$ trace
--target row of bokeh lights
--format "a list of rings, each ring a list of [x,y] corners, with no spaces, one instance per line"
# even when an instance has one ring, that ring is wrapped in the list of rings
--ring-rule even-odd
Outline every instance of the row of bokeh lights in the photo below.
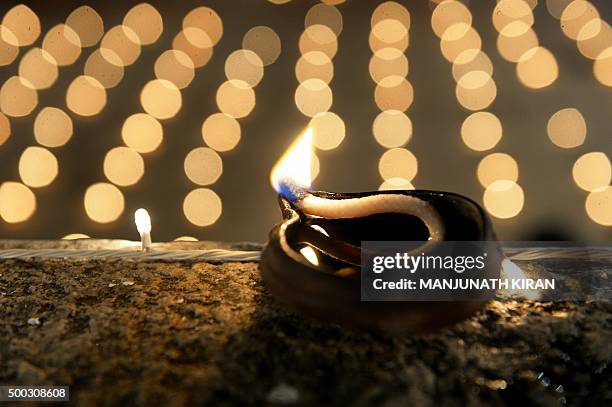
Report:
[[[378,107],[383,111],[374,121],[373,132],[376,139],[382,146],[390,149],[380,158],[379,171],[384,181],[380,189],[403,189],[412,187],[412,182],[418,171],[418,162],[414,154],[403,147],[410,139],[412,132],[410,120],[402,113],[412,102],[412,88],[402,79],[408,72],[408,62],[401,53],[408,45],[409,14],[402,5],[391,1],[379,5],[372,17],[371,47],[374,54],[370,63],[370,75],[377,84],[375,99]],[[461,136],[466,146],[475,151],[482,152],[493,149],[501,140],[503,133],[501,121],[495,114],[485,111],[494,101],[497,95],[497,87],[493,78],[493,66],[489,57],[481,48],[481,38],[472,25],[472,15],[463,2],[453,0],[435,1],[431,23],[433,31],[440,39],[440,49],[445,59],[452,63],[452,74],[457,83],[456,95],[459,105],[472,113],[465,120],[461,128]],[[537,36],[532,28],[534,21],[532,10],[538,1],[516,0],[498,0],[492,15],[492,22],[498,33],[497,49],[503,58],[516,64],[516,74],[521,84],[530,89],[543,89],[555,82],[559,74],[556,58],[549,50],[540,46]],[[559,1],[549,0],[547,5],[552,14],[561,20],[562,31],[569,37],[576,40],[580,51],[585,57],[594,59],[594,76],[603,85],[610,87],[612,32],[591,3],[583,0]],[[519,169],[517,162],[511,155],[495,151],[482,158],[476,170],[477,178],[484,188],[483,202],[488,211],[497,218],[506,219],[516,217],[523,209],[525,197],[522,189],[518,183]],[[608,156],[603,151],[582,154],[576,161],[571,172],[577,186],[589,192],[585,204],[586,213],[596,223],[607,226],[612,224],[612,192],[610,186],[612,172]],[[583,115],[576,108],[564,108],[552,115],[547,126],[548,137],[556,147],[567,149],[580,147],[586,139],[587,127]],[[385,82],[405,88],[393,95],[385,86]],[[381,51],[372,46],[372,38],[387,43]],[[386,77],[373,69],[381,64],[383,58]],[[377,11],[387,19],[381,23],[376,20]],[[379,98],[382,88],[391,96]]]
[[[10,122],[6,116],[28,116],[37,105],[37,92],[54,84],[59,66],[74,64],[83,48],[95,45],[102,39],[100,46],[86,61],[83,75],[74,79],[67,92],[66,106],[78,116],[97,115],[106,104],[106,89],[119,85],[125,68],[136,61],[142,46],[155,42],[163,30],[162,18],[152,6],[142,3],[129,11],[121,25],[104,32],[102,18],[92,9],[84,5],[71,13],[64,24],[51,28],[43,40],[42,48],[34,48],[24,55],[19,65],[19,75],[8,80],[0,91],[0,124],[0,145],[10,136]],[[126,145],[109,151],[104,161],[104,173],[112,183],[96,183],[85,194],[85,208],[91,219],[101,222],[113,222],[124,210],[123,195],[117,186],[134,185],[144,174],[143,154],[155,151],[164,138],[160,121],[174,116],[181,108],[180,89],[186,88],[194,77],[194,68],[206,65],[223,30],[219,16],[201,11],[186,16],[182,31],[174,38],[173,48],[160,55],[155,65],[156,78],[143,87],[141,99],[144,112],[127,117],[121,135]],[[404,113],[413,100],[412,88],[407,80],[408,63],[403,52],[408,46],[409,19],[406,25],[404,7],[388,1],[377,8],[372,17],[370,74],[377,85],[375,100],[382,112],[374,123],[373,132],[378,142],[389,149],[378,164],[384,181],[380,188],[408,187],[417,172],[416,156],[403,147],[413,134],[410,121]],[[240,126],[236,119],[248,115],[256,103],[252,89],[262,78],[264,62],[280,51],[280,39],[268,27],[256,27],[244,36],[242,50],[235,51],[226,61],[226,80],[216,93],[219,111],[203,121],[202,134],[206,145],[187,154],[184,167],[187,177],[197,185],[211,185],[222,175],[222,161],[218,153],[233,149],[240,139]],[[333,58],[337,50],[337,37],[342,29],[342,16],[334,6],[342,2],[324,2],[310,10],[306,17],[306,29],[300,39],[301,58],[296,65],[296,75],[300,84],[296,93],[296,105],[306,115],[312,117],[311,125],[316,129],[315,143],[319,149],[328,150],[338,147],[345,137],[344,122],[331,111],[332,94],[329,84],[333,76]],[[441,39],[442,54],[452,63],[458,102],[467,110],[482,110],[493,102],[497,91],[492,78],[493,68],[488,56],[480,50],[480,38],[471,25],[471,13],[459,1],[447,0],[439,3],[432,16],[432,27]],[[7,222],[23,222],[35,211],[36,201],[31,189],[49,185],[58,174],[58,162],[48,148],[60,147],[70,140],[73,130],[71,117],[59,108],[46,106],[38,114],[34,123],[35,138],[40,145],[27,148],[20,159],[19,170],[23,183],[7,182],[0,187],[0,216]],[[503,58],[517,64],[517,77],[528,88],[546,88],[558,77],[558,66],[551,52],[540,47],[532,29],[534,0],[500,0],[493,14],[493,24],[499,32],[498,49]],[[594,75],[602,85],[612,86],[612,56],[608,25],[600,19],[596,9],[587,0],[557,1],[547,1],[549,12],[560,19],[563,32],[576,41],[580,52],[594,61]],[[485,189],[484,204],[493,215],[503,218],[515,217],[523,207],[524,197],[518,183],[518,166],[513,157],[504,153],[492,153],[483,158],[477,169],[477,177]],[[605,152],[583,154],[574,165],[573,176],[577,185],[587,191],[586,210],[590,218],[601,225],[610,225],[610,164]],[[37,16],[23,4],[8,12],[2,21],[0,63],[9,64],[16,59],[20,47],[32,44],[41,33]],[[460,133],[467,146],[476,151],[492,150],[502,136],[501,121],[490,112],[478,111],[467,117]],[[549,138],[557,147],[572,148],[580,146],[586,137],[586,123],[579,110],[568,108],[553,114],[547,128]],[[187,195],[184,204],[185,216],[194,224],[204,226],[214,223],[221,214],[221,199],[209,188],[198,188]]]
[[[312,6],[305,15],[304,23],[305,29],[301,34],[298,43],[300,56],[295,66],[295,76],[298,82],[294,97],[296,106],[301,113],[310,119],[309,125],[313,130],[313,143],[316,148],[323,151],[333,150],[340,146],[345,137],[345,124],[341,117],[330,110],[333,103],[333,92],[330,85],[334,77],[334,65],[333,60],[338,50],[338,39],[343,29],[343,16],[335,5],[323,3]],[[316,179],[319,172],[319,160],[317,154],[313,152],[311,164],[311,170],[312,180]]]

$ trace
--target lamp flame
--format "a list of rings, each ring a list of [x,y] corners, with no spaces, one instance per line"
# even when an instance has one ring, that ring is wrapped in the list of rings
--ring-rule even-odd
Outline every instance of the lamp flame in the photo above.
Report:
[[[146,233],[151,233],[151,219],[149,214],[146,209],[141,208],[135,211],[135,221],[138,231],[141,236]]]
[[[310,189],[312,180],[311,172],[312,150],[312,136],[313,132],[312,128],[307,128],[291,145],[275,165],[271,171],[270,180],[273,187],[278,193],[289,199],[295,200],[295,190],[306,190]]]

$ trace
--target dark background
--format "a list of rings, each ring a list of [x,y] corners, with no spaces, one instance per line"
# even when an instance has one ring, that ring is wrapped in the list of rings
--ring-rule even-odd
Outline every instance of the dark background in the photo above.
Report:
[[[270,169],[286,147],[309,122],[295,107],[294,93],[298,84],[293,71],[299,56],[298,39],[304,28],[304,16],[316,1],[295,0],[280,6],[263,0],[173,1],[150,1],[164,18],[164,32],[155,44],[144,46],[136,64],[127,67],[121,85],[107,91],[108,102],[101,114],[88,118],[79,117],[65,108],[65,92],[72,79],[82,73],[85,60],[97,47],[85,48],[75,64],[60,69],[60,77],[51,89],[40,91],[38,107],[26,118],[11,118],[12,135],[0,149],[0,181],[19,181],[18,160],[25,147],[36,144],[32,129],[36,113],[44,106],[59,106],[71,116],[76,130],[68,145],[52,150],[60,162],[60,174],[50,186],[36,189],[37,211],[27,222],[11,225],[0,220],[0,238],[57,238],[77,231],[94,237],[137,238],[132,215],[137,207],[147,207],[153,219],[154,240],[170,240],[181,235],[191,235],[203,240],[265,240],[269,229],[280,218],[274,193],[268,182]],[[563,36],[558,21],[547,12],[544,0],[534,9],[535,29],[542,45],[552,51],[559,64],[560,76],[552,86],[536,91],[522,86],[515,75],[515,65],[502,59],[496,49],[497,34],[490,20],[495,1],[470,1],[473,23],[483,40],[483,49],[492,60],[499,95],[488,109],[501,119],[505,136],[491,152],[508,152],[519,164],[519,182],[525,193],[525,208],[516,218],[495,221],[499,237],[507,240],[552,239],[612,240],[612,229],[594,223],[586,215],[584,204],[587,193],[576,186],[570,172],[577,157],[594,150],[612,154],[612,89],[600,85],[592,74],[592,61],[579,54],[574,41]],[[121,127],[126,117],[142,110],[138,97],[143,86],[154,77],[153,64],[160,53],[171,48],[172,39],[180,30],[183,16],[193,8],[203,5],[214,8],[223,20],[224,34],[209,63],[196,71],[196,78],[183,92],[183,107],[173,119],[163,121],[164,141],[158,150],[145,156],[145,177],[133,187],[120,187],[126,198],[126,210],[116,222],[104,225],[90,221],[83,208],[83,194],[90,184],[106,181],[101,164],[108,149],[121,145]],[[439,41],[430,28],[432,4],[425,0],[401,1],[411,12],[410,45],[406,53],[410,63],[408,78],[414,87],[415,101],[407,112],[414,125],[413,137],[407,146],[419,159],[419,172],[413,182],[417,188],[447,190],[462,193],[481,203],[483,190],[476,177],[477,162],[487,153],[469,150],[462,142],[459,131],[468,112],[457,104],[451,66],[440,54]],[[223,68],[226,56],[240,47],[244,33],[257,24],[271,26],[282,39],[282,52],[275,64],[266,67],[263,81],[255,88],[257,103],[252,113],[241,121],[242,140],[234,150],[220,154],[223,159],[223,175],[212,187],[223,200],[223,215],[214,225],[201,229],[189,223],[182,212],[183,197],[196,186],[184,175],[183,163],[186,153],[203,144],[200,130],[203,119],[217,111],[214,98],[217,88],[225,79]],[[386,150],[373,139],[371,125],[378,112],[373,99],[375,84],[367,73],[371,53],[368,43],[371,13],[381,1],[349,0],[339,6],[345,22],[334,64],[332,111],[341,116],[346,125],[346,138],[337,150],[318,152],[322,172],[313,187],[332,191],[353,191],[377,189],[381,182],[377,167],[379,156]],[[88,3],[103,17],[106,29],[121,23],[126,12],[140,1],[30,1],[26,3],[41,19],[41,35],[33,46],[40,46],[47,30],[61,22],[77,7]],[[578,148],[566,150],[553,146],[546,134],[546,123],[553,113],[564,107],[575,107],[584,115],[588,130],[586,142]],[[13,64],[0,68],[0,82],[17,73],[18,61],[25,52],[24,48]],[[608,23],[612,18],[612,2],[602,0],[593,2]],[[19,2],[1,1],[0,10],[2,14]]]

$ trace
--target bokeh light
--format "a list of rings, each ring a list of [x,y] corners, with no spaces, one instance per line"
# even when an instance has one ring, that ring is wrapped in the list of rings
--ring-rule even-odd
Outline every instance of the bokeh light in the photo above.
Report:
[[[564,8],[560,18],[562,31],[568,37],[574,40],[578,38],[578,34],[585,24],[592,20],[600,17],[599,13],[595,7],[588,1],[584,0],[575,0],[569,4]]]
[[[594,63],[593,71],[596,78],[601,84],[607,86],[612,87],[612,46],[611,46],[600,53]]]
[[[506,180],[514,182],[518,181],[519,171],[519,167],[513,157],[508,154],[502,153],[493,153],[484,157],[480,162],[477,169],[477,177],[482,186],[486,188],[494,182],[502,180]]]
[[[128,11],[124,18],[123,23],[124,26],[128,27],[138,36],[140,44],[145,45],[151,44],[157,41],[163,31],[163,22],[162,17],[158,11],[151,5],[147,3],[140,3]]]
[[[497,39],[497,47],[501,56],[508,61],[515,63],[519,62],[522,56],[528,51],[538,46],[539,42],[537,35],[530,27],[520,35],[507,35],[508,28],[501,31]]]
[[[275,62],[281,53],[281,40],[274,30],[266,26],[256,26],[252,28],[243,36],[242,47],[256,53],[260,58],[265,66],[267,66]]]
[[[180,109],[182,105],[182,96],[180,90],[171,82],[167,80],[157,79],[148,82],[142,90],[140,98],[143,109],[152,116],[158,119],[166,119],[174,117]]]
[[[112,149],[106,154],[103,165],[104,173],[108,180],[117,185],[122,186],[128,186],[136,184],[142,177],[145,172],[144,161],[138,152],[128,147],[117,147]]]
[[[56,157],[47,149],[40,147],[27,147],[21,155],[19,162],[19,173],[23,183],[30,187],[43,187],[49,185],[56,177],[58,173],[58,163]]]
[[[192,27],[204,31],[210,39],[213,45],[217,44],[223,34],[223,24],[221,19],[217,13],[212,9],[208,7],[199,7],[190,11],[183,19],[183,27],[184,29]],[[190,40],[189,34],[193,31],[187,31],[187,35]]]
[[[452,63],[460,54],[466,50],[475,49],[481,49],[482,42],[480,37],[473,27],[465,23],[457,23],[452,25],[443,32],[440,43],[441,52],[445,59]]]
[[[612,186],[605,186],[607,187],[602,187],[590,192],[586,199],[585,208],[588,215],[594,222],[603,226],[612,226]]]
[[[82,116],[92,116],[98,114],[105,107],[107,99],[106,90],[99,81],[94,78],[87,76],[77,76],[68,87],[66,98],[66,103],[69,109],[75,113]]]
[[[305,27],[318,24],[328,26],[338,37],[342,31],[343,25],[343,19],[341,14],[336,7],[323,4],[317,4],[310,8],[305,17]]]
[[[556,59],[550,51],[542,47],[537,47],[528,51],[521,56],[516,67],[516,72],[519,79],[524,86],[531,88],[538,89],[546,87],[550,85],[557,79],[559,71]]]
[[[598,18],[596,18],[586,23],[579,32],[577,38],[577,46],[580,53],[587,58],[595,60],[604,50],[612,45],[612,29],[608,23]]]
[[[375,138],[378,143],[387,148],[401,147],[411,139],[413,128],[411,120],[403,112],[396,110],[387,110],[380,113],[375,119],[373,123],[372,130]]]
[[[15,44],[18,42],[16,37],[9,29],[5,27],[0,25],[0,66],[5,66],[11,64],[16,58],[19,52],[19,47]]]
[[[124,143],[129,147],[139,153],[149,153],[155,151],[159,146],[163,140],[163,130],[162,126],[157,119],[152,116],[145,113],[137,113],[128,117],[124,122],[121,133]]]
[[[19,223],[27,221],[34,213],[36,209],[36,198],[33,192],[26,186],[17,182],[5,182],[0,185],[0,216],[6,223]]]
[[[192,61],[195,67],[201,67],[207,64],[212,56],[213,52],[213,42],[207,33],[199,28],[191,27],[187,27],[175,36],[172,45],[174,49],[184,52]]]
[[[410,39],[409,35],[406,35],[396,42],[390,43],[382,41],[377,37],[375,36],[373,32],[370,32],[368,39],[369,46],[373,53],[377,53],[376,52],[386,48],[392,48],[403,52],[407,49],[409,45]]]
[[[410,107],[414,99],[414,94],[412,85],[404,77],[398,76],[389,76],[384,78],[379,82],[377,84],[374,95],[376,104],[380,110],[392,110],[405,111]]]
[[[250,114],[255,105],[255,94],[253,90],[246,82],[238,80],[229,80],[222,84],[217,91],[216,98],[217,105],[220,111],[234,118],[241,118]]]
[[[446,30],[453,25],[460,23],[470,26],[472,25],[472,14],[462,2],[454,0],[450,0],[448,1],[444,1],[437,5],[432,14],[431,21],[432,28],[435,34],[441,39]]]
[[[38,48],[32,48],[22,58],[19,65],[19,76],[27,81],[37,89],[46,89],[53,85],[58,76],[58,67],[54,58],[45,50]]]
[[[547,132],[548,136],[553,143],[559,147],[564,148],[572,148],[577,147],[583,144],[585,140],[587,132],[587,126],[583,116],[576,108],[566,108],[558,111],[551,116],[547,125]]]
[[[97,183],[90,186],[86,191],[84,197],[84,206],[87,216],[92,220],[99,223],[111,223],[118,219],[124,211],[125,207],[125,200],[121,191],[115,186],[109,183]]]
[[[11,125],[9,119],[2,113],[0,113],[0,146],[4,144],[7,141],[11,134]]]
[[[606,187],[609,186],[612,180],[612,168],[608,156],[602,152],[591,152],[583,155],[577,159],[573,166],[572,173],[575,183],[582,189],[590,192],[602,187]]]
[[[523,26],[530,27],[534,24],[534,17],[530,6],[523,0],[499,0],[493,11],[492,18],[494,26],[499,33],[510,24],[516,22],[521,22]]]
[[[550,15],[557,19],[560,19],[563,11],[570,3],[575,0],[546,0],[546,6],[548,11]]]
[[[310,51],[300,57],[296,64],[295,71],[296,77],[300,83],[310,79],[319,79],[328,84],[331,82],[334,74],[334,67],[332,62],[328,55],[319,51]]]
[[[471,71],[461,77],[456,86],[456,97],[458,102],[465,108],[469,110],[475,111],[487,108],[495,99],[497,95],[497,88],[494,80],[487,72],[481,71]]]
[[[320,51],[325,53],[330,58],[334,57],[338,48],[337,37],[331,29],[325,25],[315,24],[306,28],[300,37],[299,42],[299,48],[302,55],[304,55],[312,51]]]
[[[218,220],[222,213],[222,202],[218,195],[212,190],[205,188],[199,188],[189,192],[183,203],[183,211],[188,221],[197,226],[202,227],[208,226],[213,224]]]
[[[403,148],[394,148],[386,151],[380,158],[378,166],[379,172],[384,181],[393,178],[401,178],[407,181],[411,182],[417,174],[418,170],[418,161],[414,154],[408,150]]]
[[[324,112],[316,115],[312,118],[309,125],[313,130],[313,143],[316,148],[323,150],[331,150],[336,148],[341,144],[345,137],[345,125],[340,116],[332,112]]]
[[[184,162],[184,170],[186,175],[193,183],[204,186],[214,184],[219,178],[223,171],[223,167],[221,158],[217,152],[209,148],[203,147],[193,149],[187,155]]]
[[[216,113],[211,115],[203,122],[202,129],[202,136],[205,143],[211,148],[217,151],[224,152],[234,149],[239,142],[241,137],[241,130],[240,125],[236,119],[224,113]]]
[[[23,4],[20,4],[10,9],[4,16],[2,20],[2,26],[6,27],[14,36],[2,36],[5,41],[15,40],[18,42],[11,44],[17,46],[27,46],[33,44],[40,35],[41,29],[39,18],[30,8]]]
[[[487,54],[478,49],[469,49],[460,53],[453,62],[452,73],[455,80],[458,81],[466,74],[473,71],[481,71],[486,72],[489,76],[493,76],[493,66],[491,61]]]
[[[257,54],[249,50],[241,49],[233,52],[227,57],[225,64],[225,73],[228,80],[238,80],[248,84],[251,87],[256,87],[263,77],[263,63]]]
[[[61,239],[66,240],[73,240],[91,238],[88,235],[80,233],[72,233],[62,237]]]
[[[399,42],[404,38],[408,36],[408,30],[404,24],[397,20],[393,19],[386,19],[378,22],[372,28],[372,34],[380,41],[386,44],[391,44]]]
[[[187,54],[179,50],[167,50],[158,57],[154,66],[154,70],[157,78],[166,80],[172,82],[177,88],[182,89],[188,86],[194,78],[195,74],[195,67],[193,62]]]
[[[401,178],[391,178],[385,181],[379,186],[378,190],[384,191],[387,190],[411,190],[415,189],[411,182]]]
[[[491,149],[496,146],[501,139],[503,134],[501,122],[497,116],[489,112],[476,112],[467,117],[464,121],[461,127],[461,136],[466,146],[475,151],[485,151]]]
[[[295,103],[299,110],[306,116],[313,117],[320,113],[328,111],[332,104],[333,100],[332,92],[327,83],[319,79],[308,79],[300,84],[296,90],[295,95]]]
[[[198,240],[197,238],[190,236],[180,236],[176,238],[175,237],[174,241],[181,242],[197,242]]]
[[[102,18],[92,7],[85,5],[74,10],[68,17],[66,21],[66,25],[73,29],[78,34],[80,41],[82,47],[90,47],[97,44],[101,39],[104,32],[104,24]]]
[[[119,25],[112,28],[106,33],[102,39],[100,48],[112,50],[119,58],[118,60],[122,66],[132,65],[140,55],[141,51],[140,39],[132,29],[124,25]],[[109,63],[116,63],[114,57]],[[107,57],[107,54],[103,53],[102,56]]]
[[[13,76],[5,81],[0,90],[0,110],[8,116],[17,117],[25,116],[31,113],[38,103],[38,95],[36,90],[30,82],[17,76]]]
[[[40,144],[44,146],[53,148],[63,146],[69,141],[73,134],[73,124],[71,118],[61,109],[54,107],[45,107],[38,113],[34,122],[34,133],[36,141]]]
[[[409,66],[407,58],[400,50],[393,48],[384,48],[375,52],[370,60],[369,67],[370,76],[377,83],[390,76],[395,76],[406,77],[408,74]]]
[[[378,5],[372,14],[370,23],[372,28],[382,21],[392,19],[400,22],[406,31],[410,29],[411,23],[411,17],[409,11],[402,5],[393,1],[387,1]]]
[[[49,30],[44,38],[42,48],[51,55],[58,66],[65,66],[73,64],[77,60],[81,53],[81,41],[78,35],[71,27],[64,24],[59,24]]]
[[[103,86],[108,89],[117,86],[123,78],[124,74],[124,68],[118,55],[112,50],[103,48],[95,51],[89,56],[85,64],[84,70],[84,74],[95,79]]]
[[[523,209],[525,199],[523,189],[516,183],[510,180],[499,180],[488,185],[484,193],[483,200],[486,209],[494,217],[502,219],[508,219],[517,216]]]

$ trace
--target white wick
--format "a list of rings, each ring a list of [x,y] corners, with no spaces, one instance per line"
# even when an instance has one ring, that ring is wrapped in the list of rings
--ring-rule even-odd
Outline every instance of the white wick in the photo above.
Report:
[[[146,209],[141,208],[135,211],[135,222],[139,233],[141,237],[142,247],[142,251],[150,251],[152,242],[151,237],[151,219],[149,214]]]
[[[308,194],[302,199],[298,200],[296,204],[304,213],[329,219],[354,218],[364,217],[381,213],[402,213],[420,218],[429,230],[430,240],[439,241],[444,239],[444,228],[443,223],[436,209],[428,202],[413,196],[398,194],[384,194],[374,195],[358,198],[336,199],[327,199]]]

